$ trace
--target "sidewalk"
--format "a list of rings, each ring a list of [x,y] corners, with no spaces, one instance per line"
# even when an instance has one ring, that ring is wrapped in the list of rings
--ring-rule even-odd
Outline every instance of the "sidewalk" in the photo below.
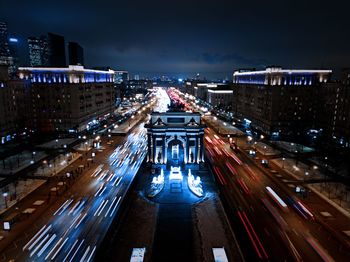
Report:
[[[310,147],[305,146],[300,144],[292,143],[284,141],[272,141],[270,142],[274,144],[278,147],[287,151],[291,153],[299,152],[300,153],[307,153],[314,152],[314,149]]]
[[[78,139],[75,138],[62,138],[64,139],[60,139],[52,140],[48,142],[37,146],[38,148],[51,149],[65,148],[69,145],[73,143]]]
[[[149,110],[145,109],[146,110],[140,109],[136,114],[131,117],[125,122],[112,130],[111,133],[113,135],[123,135],[127,134],[131,130],[144,118],[146,113]]]
[[[304,186],[307,187],[326,201],[350,219],[350,193],[345,185],[335,182],[321,182],[319,183],[308,184]],[[325,179],[327,177],[320,172],[316,166],[309,166],[299,161],[297,164],[294,159],[286,158],[278,158],[270,161],[298,180],[302,182],[306,182],[309,180]]]
[[[26,180],[19,180],[16,182],[10,184],[6,187],[2,188],[2,195],[0,198],[0,215],[7,211],[10,208],[38,188],[46,182],[46,180],[40,179],[28,179]],[[59,173],[66,168],[76,161],[82,155],[77,153],[72,153],[68,155],[60,155],[48,163],[43,163],[41,167],[38,168],[34,175],[51,177]],[[8,195],[5,198],[3,195],[4,193]]]
[[[230,135],[241,136],[246,134],[240,130],[232,125],[232,123],[228,123],[222,120],[221,120],[214,116],[202,116],[203,119],[207,124],[221,135]]]
[[[20,153],[9,157],[0,162],[0,174],[2,174],[9,175],[14,174],[35,163],[47,157],[46,153],[42,151],[34,151],[32,152],[28,151],[24,151]]]
[[[82,154],[72,152],[74,153],[69,153],[66,155],[61,154],[49,162],[48,163],[44,163],[40,168],[39,167],[35,173],[34,171],[34,175],[48,176],[54,176],[54,175],[59,173],[60,172],[68,166],[75,162],[81,155]]]
[[[281,152],[268,145],[262,142],[256,142],[255,141],[254,146],[259,153],[265,156],[273,156],[281,154],[279,153]]]

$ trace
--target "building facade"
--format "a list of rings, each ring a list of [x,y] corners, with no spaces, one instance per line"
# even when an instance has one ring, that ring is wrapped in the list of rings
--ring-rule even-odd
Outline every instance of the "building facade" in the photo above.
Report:
[[[232,110],[233,96],[233,90],[229,88],[224,89],[222,88],[218,90],[216,89],[208,89],[207,94],[207,98],[206,102],[212,105],[216,108],[231,110]]]
[[[343,146],[350,147],[350,87],[349,83],[346,78],[341,82],[337,82],[324,84],[318,91],[317,97],[318,99],[317,118],[317,126],[316,130],[322,130],[322,134],[326,137]]]
[[[7,66],[0,66],[0,145],[11,140],[20,132],[25,130],[29,123],[31,114],[30,113],[31,108],[30,105],[30,82],[26,80],[13,80],[9,78]]]
[[[156,164],[166,164],[172,166],[180,166],[186,164],[197,164],[204,161],[204,126],[201,122],[201,115],[198,113],[176,112],[164,112],[166,113],[152,112],[150,122],[146,125],[148,138],[148,150],[147,161]]]
[[[19,67],[19,78],[29,80],[31,84],[32,118],[33,129],[43,132],[65,131],[81,131],[89,128],[89,125],[95,120],[105,117],[114,111],[115,99],[114,74],[113,70],[104,71],[100,70],[86,69],[82,66],[71,66],[60,68],[47,68]]]
[[[298,136],[304,134],[309,130],[315,128],[317,118],[318,102],[316,98],[320,87],[329,81],[332,70],[293,70],[276,67],[258,71],[235,71],[233,75],[233,83],[234,97],[233,110],[237,118],[243,119],[254,128],[264,133],[271,135],[275,135]]]

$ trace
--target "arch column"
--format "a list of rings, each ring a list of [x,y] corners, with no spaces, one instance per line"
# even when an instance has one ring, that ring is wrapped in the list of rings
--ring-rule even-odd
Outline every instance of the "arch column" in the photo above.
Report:
[[[148,142],[147,140],[148,144],[148,151],[147,158],[147,162],[150,162],[152,158],[151,152],[152,152],[151,137],[150,133],[149,135],[148,133]]]
[[[204,135],[202,133],[200,137],[200,141],[201,155],[201,161],[204,162],[204,138],[203,140]]]
[[[198,147],[198,139],[196,135],[195,139],[195,143],[194,150],[195,150],[194,155],[194,161],[192,162],[197,163],[198,163],[198,154],[199,156]]]
[[[186,136],[185,145],[183,145],[184,149],[184,163],[186,164],[188,163],[189,151],[189,145],[188,140],[189,142],[188,136]]]
[[[161,159],[162,164],[165,164],[166,162],[166,156],[165,143],[166,145],[165,140],[165,136],[163,136],[162,139],[162,161]]]
[[[154,135],[153,134],[152,145],[153,143],[152,154],[152,162],[155,163],[156,161],[155,162],[156,158],[156,139]]]

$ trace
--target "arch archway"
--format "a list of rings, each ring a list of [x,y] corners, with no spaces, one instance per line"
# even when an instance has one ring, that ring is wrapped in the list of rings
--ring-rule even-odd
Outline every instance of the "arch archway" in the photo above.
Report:
[[[177,137],[170,137],[166,142],[166,160],[167,164],[173,165],[176,166],[186,163],[186,154],[185,150],[186,142],[183,138]]]

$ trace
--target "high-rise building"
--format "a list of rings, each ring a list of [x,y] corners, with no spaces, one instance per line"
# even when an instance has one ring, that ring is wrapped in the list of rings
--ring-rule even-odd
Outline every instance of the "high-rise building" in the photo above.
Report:
[[[15,75],[18,67],[19,66],[20,58],[19,59],[20,53],[19,42],[18,38],[14,37],[9,37],[8,43],[9,45],[9,49],[10,55],[12,58],[12,64],[9,65],[9,71],[10,75]]]
[[[64,37],[56,34],[50,33],[48,33],[48,37],[49,55],[49,66],[52,67],[65,67],[66,65],[65,46],[65,42]]]
[[[3,65],[8,65],[8,67],[9,73],[13,73],[9,71],[12,69],[13,63],[14,63],[13,58],[10,53],[9,46],[8,32],[7,23],[5,22],[0,22],[0,64]]]
[[[5,65],[8,58],[10,55],[8,43],[8,32],[7,23],[5,22],[0,22],[0,62]]]
[[[49,64],[49,53],[48,40],[46,36],[42,36],[38,37],[28,37],[29,60],[29,62],[30,66],[34,67],[41,66],[48,66]]]
[[[69,42],[68,45],[69,63],[69,65],[84,65],[84,54],[83,49],[78,43],[74,42]]]

